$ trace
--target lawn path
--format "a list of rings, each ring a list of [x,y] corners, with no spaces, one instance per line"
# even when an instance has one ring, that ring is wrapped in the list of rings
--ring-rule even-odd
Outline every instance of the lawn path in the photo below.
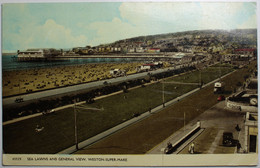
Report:
[[[215,139],[207,153],[209,154],[213,154],[216,148],[219,144],[220,139],[222,134],[223,134],[224,131],[222,130],[220,130],[215,138]]]

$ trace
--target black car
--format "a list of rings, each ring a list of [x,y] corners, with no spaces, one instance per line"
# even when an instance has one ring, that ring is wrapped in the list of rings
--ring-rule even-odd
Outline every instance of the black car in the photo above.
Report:
[[[225,132],[223,133],[223,137],[222,144],[225,146],[229,146],[229,147],[233,146],[237,146],[236,145],[238,141],[234,139],[233,138],[233,133],[229,132]]]
[[[23,98],[16,98],[15,102],[18,103],[24,102]]]

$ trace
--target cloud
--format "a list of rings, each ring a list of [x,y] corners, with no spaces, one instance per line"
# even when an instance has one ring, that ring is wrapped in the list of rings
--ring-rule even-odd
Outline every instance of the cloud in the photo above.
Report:
[[[10,34],[10,38],[16,40],[12,40],[13,44],[13,46],[17,46],[18,49],[37,48],[51,48],[55,46],[55,48],[69,48],[75,46],[81,45],[84,46],[86,45],[87,37],[83,35],[75,36],[73,36],[71,30],[67,28],[66,28],[62,25],[57,24],[55,21],[50,19],[46,21],[43,25],[36,25],[32,23],[31,24],[23,25],[21,27],[18,34]]]
[[[122,18],[127,21],[131,23],[140,27],[146,28],[148,30],[149,34],[154,33],[154,32],[159,33],[156,27],[161,29],[162,32],[175,31],[181,31],[181,28],[187,28],[191,27],[195,25],[199,18],[197,16],[199,13],[199,9],[196,3],[175,3],[165,2],[161,3],[155,2],[150,2],[146,3],[124,3],[120,6],[120,10]],[[150,33],[148,29],[151,29]]]
[[[144,3],[123,3],[120,7],[121,16],[132,23],[138,25],[146,24],[155,20],[161,21],[164,22],[173,22],[177,20],[179,20],[180,17],[184,19],[184,20],[191,17],[189,16],[194,16],[197,12],[197,5],[194,3],[175,3],[165,2],[161,3],[155,2],[148,2]]]
[[[240,11],[242,7],[242,3],[202,3],[200,4],[201,8],[201,17],[199,22],[197,23],[199,24],[201,29],[232,29],[236,28],[237,22],[237,13],[240,12]]]
[[[131,2],[121,3],[119,9],[121,17],[116,17],[112,20],[104,22],[94,22],[87,26],[89,28],[96,33],[96,37],[91,41],[92,45],[103,43],[107,43],[122,39],[144,35],[149,35],[167,33],[178,32],[190,30],[215,29],[234,29],[243,27],[244,28],[256,28],[255,16],[250,16],[256,12],[254,12],[255,6],[242,3],[193,3],[187,2],[183,3],[179,2],[175,3],[165,2],[161,3],[157,2],[133,3]]]
[[[132,37],[137,36],[142,34],[142,30],[138,29],[137,27],[126,22],[124,22],[118,18],[114,18],[111,22],[95,22],[89,25],[88,27],[91,29],[96,30],[96,36],[91,42],[92,45],[95,45],[105,43],[113,42],[120,39]]]
[[[196,13],[196,11],[183,8],[186,6],[182,3],[127,3],[123,3],[119,8],[121,18],[116,17],[112,19],[114,20],[103,22],[95,22],[87,26],[89,29],[96,30],[96,37],[91,41],[92,45],[107,43],[122,39],[127,38],[145,35],[150,35],[155,34],[166,33],[178,31],[182,31],[187,24],[186,20],[190,19],[190,16]],[[197,19],[193,19],[194,25]],[[196,5],[192,3],[190,5]],[[182,17],[178,16],[182,15]]]
[[[247,19],[249,20],[244,21],[240,26],[239,24],[238,28],[243,29],[252,28],[256,28],[257,26],[257,16],[256,15],[252,15],[252,16]]]
[[[76,46],[96,45],[113,42],[117,40],[139,36],[178,32],[190,30],[215,29],[257,28],[256,15],[256,3],[226,2],[215,3],[207,2],[133,2],[116,3],[112,2],[110,3],[90,3],[68,4],[53,4],[49,3],[36,5],[37,4],[5,4],[3,8],[3,49],[8,50],[13,50],[40,47],[68,48]]]
[[[38,37],[37,36],[37,34],[41,34],[40,38],[43,38],[40,40],[37,39],[38,42],[42,41],[43,44],[48,45],[49,45],[50,42],[53,45],[51,46],[56,46],[60,48],[64,48],[73,46],[82,45],[84,46],[86,43],[87,39],[88,38],[83,35],[75,36],[73,36],[71,30],[63,26],[58,24],[53,20],[47,20],[43,26],[41,26],[37,27],[34,36]]]
[[[122,18],[126,20],[135,25],[152,28],[154,25],[158,26],[153,23],[164,24],[166,25],[162,31],[170,31],[166,27],[171,27],[173,32],[176,31],[181,31],[199,29],[233,29],[238,28],[238,26],[256,12],[256,7],[254,4],[237,2],[224,2],[220,3],[204,2],[199,3],[185,2],[177,2],[173,3],[167,2],[160,3],[156,2],[148,2],[144,3],[124,3],[120,6],[120,10]]]

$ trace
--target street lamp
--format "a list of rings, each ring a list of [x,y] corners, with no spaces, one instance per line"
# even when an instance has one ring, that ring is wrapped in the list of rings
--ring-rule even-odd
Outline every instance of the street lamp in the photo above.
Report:
[[[88,107],[86,108],[87,107],[78,106],[76,109],[77,104],[75,102],[74,105],[74,129],[75,135],[74,133],[75,137],[75,142],[76,150],[80,149],[79,148],[78,143],[78,137],[77,122],[77,108],[80,108],[86,110],[90,110],[99,111],[104,110],[103,107],[101,109]]]
[[[184,110],[184,120],[183,118],[184,122],[184,130],[185,132],[186,128],[185,125],[186,127],[185,119],[186,121],[185,117],[186,119],[186,114]]]
[[[76,108],[76,104],[74,104],[74,126],[75,136],[75,140],[76,150],[80,149],[78,147],[78,141],[77,128],[77,117]]]
[[[165,101],[164,88],[164,81],[162,81],[162,102],[164,108],[165,106]]]

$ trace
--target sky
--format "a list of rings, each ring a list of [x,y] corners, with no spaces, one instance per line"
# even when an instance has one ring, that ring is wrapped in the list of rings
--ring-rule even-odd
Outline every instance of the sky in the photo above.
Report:
[[[52,48],[63,49],[90,45],[91,46],[108,43],[127,38],[148,35],[179,32],[191,30],[218,29],[236,29],[257,28],[257,4],[254,2],[221,2],[217,3],[209,2],[84,2],[70,3],[5,3],[2,7],[2,52],[14,52],[18,50],[25,50],[29,48]]]

